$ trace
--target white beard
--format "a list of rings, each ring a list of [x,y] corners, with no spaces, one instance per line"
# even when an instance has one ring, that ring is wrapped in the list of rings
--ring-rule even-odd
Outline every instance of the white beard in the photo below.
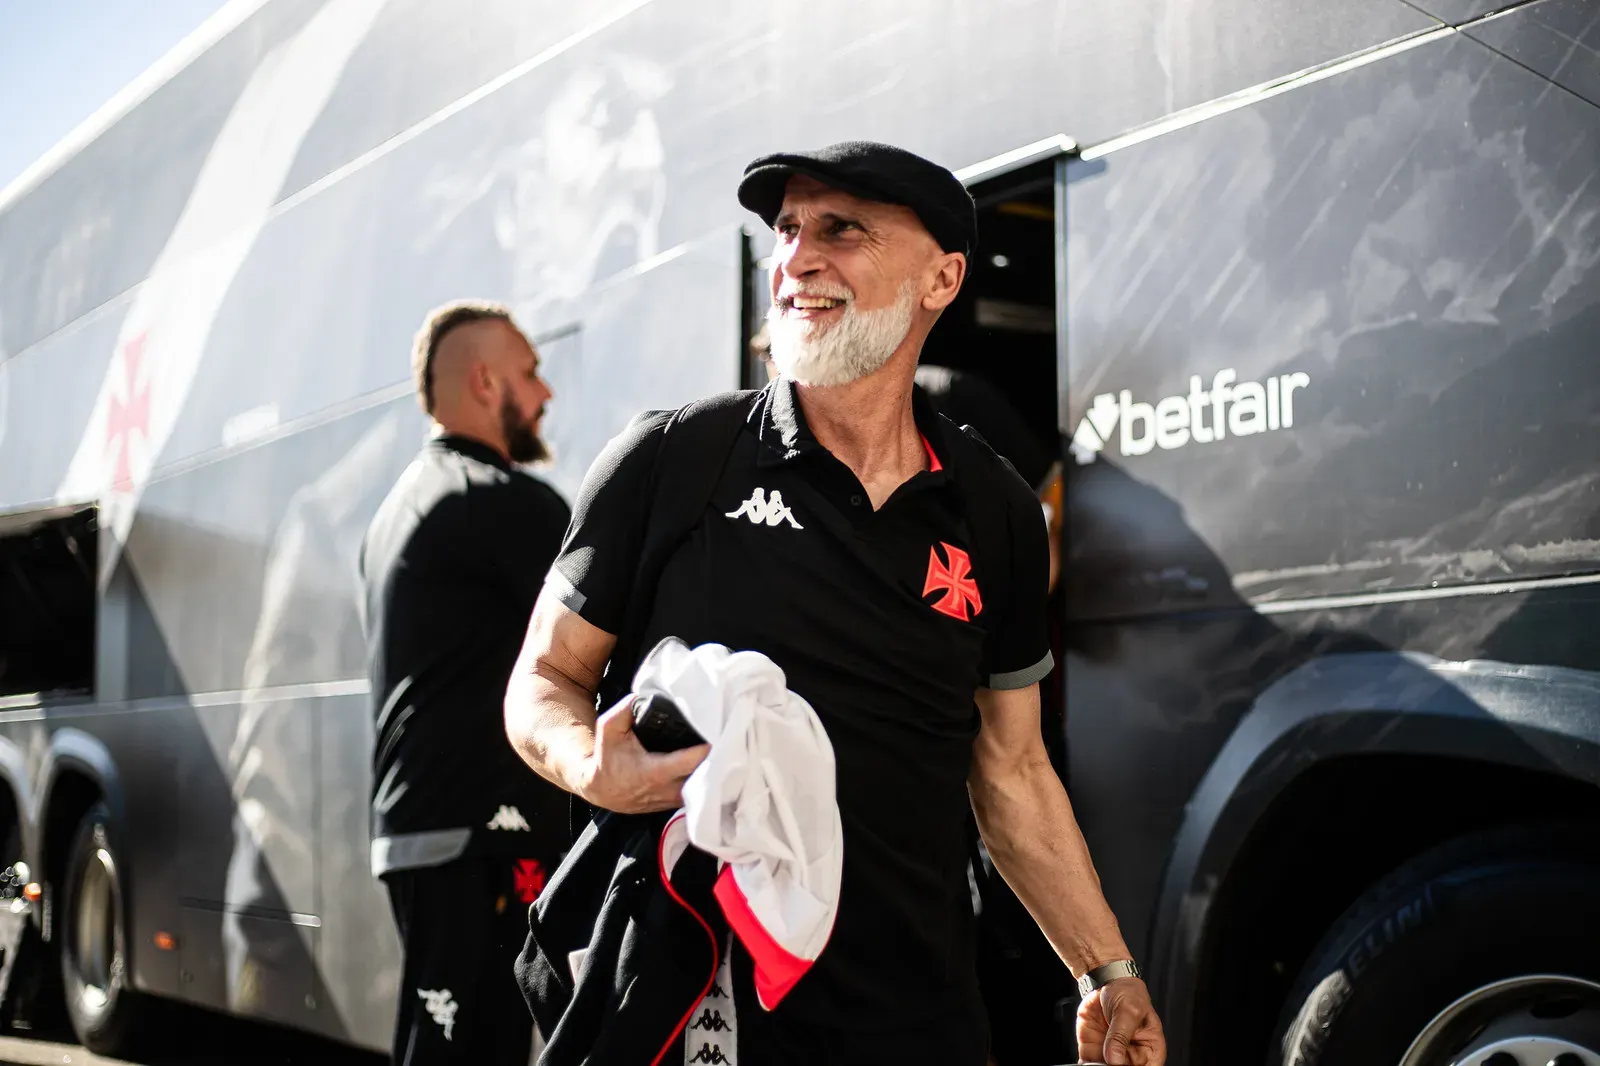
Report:
[[[901,288],[894,305],[870,311],[859,310],[851,300],[837,323],[821,331],[805,320],[788,318],[777,305],[768,311],[771,357],[780,374],[806,386],[837,386],[853,382],[880,370],[906,338],[911,326],[915,300],[915,283],[909,279]]]

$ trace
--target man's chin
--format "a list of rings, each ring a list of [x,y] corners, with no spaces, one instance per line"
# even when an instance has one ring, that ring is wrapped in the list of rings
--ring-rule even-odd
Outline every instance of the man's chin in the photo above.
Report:
[[[545,442],[540,437],[534,437],[515,442],[508,455],[514,464],[526,465],[544,462],[550,459],[551,453]]]
[[[803,386],[817,388],[836,387],[850,384],[868,375],[871,371],[857,366],[832,363],[821,363],[803,360],[788,366],[777,364],[780,374]]]

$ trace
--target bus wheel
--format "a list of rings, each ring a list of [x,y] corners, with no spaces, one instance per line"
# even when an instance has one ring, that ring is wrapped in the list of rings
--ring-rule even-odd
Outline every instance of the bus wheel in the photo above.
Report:
[[[1316,947],[1289,995],[1270,1061],[1298,1066],[1364,1066],[1377,1062],[1406,1066],[1544,1066],[1548,1063],[1600,1063],[1600,864],[1594,826],[1520,828],[1460,839],[1417,858],[1374,887],[1352,906]]]
[[[143,1003],[131,989],[124,924],[124,876],[108,836],[109,809],[101,802],[87,811],[75,834],[67,859],[59,924],[62,979],[69,1021],[81,1044],[97,1054],[116,1055],[129,1051],[135,1041],[137,1016]]]

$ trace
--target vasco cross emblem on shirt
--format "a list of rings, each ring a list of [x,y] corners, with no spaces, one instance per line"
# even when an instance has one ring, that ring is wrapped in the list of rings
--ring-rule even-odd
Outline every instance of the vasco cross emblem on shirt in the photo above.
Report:
[[[936,592],[942,593],[940,598],[930,605],[934,609],[962,621],[969,621],[982,612],[982,601],[976,581],[972,574],[970,557],[967,552],[941,541],[938,546],[930,548],[930,561],[923,596]],[[940,560],[939,547],[945,550],[946,560]]]

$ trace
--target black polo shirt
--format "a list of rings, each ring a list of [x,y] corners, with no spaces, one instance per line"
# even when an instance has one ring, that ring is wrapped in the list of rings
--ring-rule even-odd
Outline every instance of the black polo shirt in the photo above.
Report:
[[[1047,536],[1041,508],[1029,487],[991,452],[936,414],[919,390],[914,414],[931,454],[929,468],[906,482],[876,512],[854,473],[819,444],[806,426],[792,383],[780,379],[760,394],[700,524],[663,568],[644,648],[666,635],[764,652],[785,671],[789,687],[814,707],[833,744],[845,848],[841,903],[833,935],[818,963],[775,1012],[808,1023],[853,1027],[894,1024],[956,1010],[983,1025],[973,972],[971,899],[966,874],[967,776],[979,723],[973,695],[978,687],[1019,688],[1034,684],[1052,668],[1046,628]],[[585,481],[563,551],[551,573],[569,606],[602,630],[619,634],[641,543],[651,468],[665,418],[641,421],[611,443]],[[956,447],[981,450],[981,468],[1000,481],[1012,543],[1010,573],[975,590],[968,566],[974,543],[948,460]]]
[[[516,470],[494,449],[468,438],[446,436],[429,440],[377,510],[360,551],[370,675],[376,723],[372,809],[375,872],[437,864],[474,851],[546,858],[559,854],[570,836],[566,794],[534,773],[512,749],[504,731],[503,698],[536,599],[571,514],[561,495],[545,483]]]

